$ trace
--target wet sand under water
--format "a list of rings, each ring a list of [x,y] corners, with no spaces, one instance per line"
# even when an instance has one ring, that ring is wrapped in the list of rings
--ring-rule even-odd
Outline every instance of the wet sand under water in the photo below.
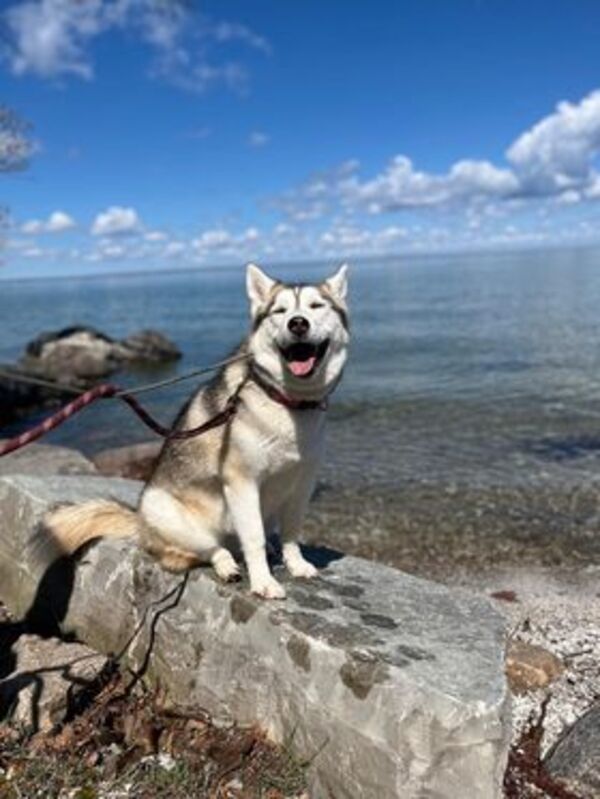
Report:
[[[547,494],[502,488],[479,489],[435,484],[414,484],[387,491],[356,487],[335,489],[322,482],[318,488],[305,528],[305,537],[315,543],[320,542],[347,552],[376,560],[426,578],[452,583],[469,584],[472,579],[513,567],[521,569],[543,567],[572,581],[577,575],[600,570],[599,544],[596,532],[587,530],[586,522],[597,514],[597,498],[595,492],[588,493],[553,490]],[[573,523],[570,514],[577,515],[577,523]]]
[[[519,402],[511,407],[479,404],[477,408],[442,403],[366,407],[334,410],[328,430],[328,451],[307,522],[307,535],[312,539],[430,578],[448,582],[466,582],[508,567],[547,568],[570,579],[600,565],[600,445],[595,445],[596,415],[574,419],[559,408]]]

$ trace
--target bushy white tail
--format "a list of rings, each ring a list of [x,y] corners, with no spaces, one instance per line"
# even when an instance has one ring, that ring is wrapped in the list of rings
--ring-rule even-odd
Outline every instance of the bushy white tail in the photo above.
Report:
[[[99,538],[126,538],[138,535],[138,514],[132,509],[115,501],[93,500],[80,504],[63,506],[47,514],[44,519],[44,526],[61,552],[66,555],[71,555],[87,542]]]

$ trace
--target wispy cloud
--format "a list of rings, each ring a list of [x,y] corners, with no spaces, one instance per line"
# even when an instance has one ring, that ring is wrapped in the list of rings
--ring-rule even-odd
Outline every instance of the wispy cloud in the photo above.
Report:
[[[183,134],[183,138],[191,140],[203,141],[209,138],[212,134],[212,128],[206,125],[205,125],[187,131]]]
[[[238,23],[222,21],[214,24],[210,27],[210,31],[215,40],[221,43],[234,42],[242,42],[257,50],[262,52],[267,55],[270,55],[272,50],[270,43],[264,37],[257,34],[248,27]]]
[[[264,132],[260,131],[253,131],[249,134],[247,143],[251,148],[258,149],[262,148],[269,144],[270,140],[270,136]]]
[[[144,235],[144,239],[149,242],[162,242],[168,240],[168,235],[164,231],[156,230],[149,230]]]
[[[183,89],[202,92],[217,84],[239,89],[247,85],[248,75],[246,67],[235,59],[219,57],[220,48],[235,45],[266,53],[271,49],[265,38],[237,22],[213,21],[199,13],[184,0],[64,0],[16,0],[0,16],[6,34],[2,52],[3,58],[14,75],[30,74],[43,78],[58,78],[72,76],[91,81],[95,70],[92,52],[94,42],[101,36],[110,32],[125,32],[149,46],[155,55],[149,72]]]

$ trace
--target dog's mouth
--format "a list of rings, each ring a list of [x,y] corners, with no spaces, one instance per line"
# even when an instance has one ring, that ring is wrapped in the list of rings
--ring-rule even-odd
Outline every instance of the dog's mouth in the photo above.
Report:
[[[325,355],[329,346],[329,340],[327,339],[317,345],[303,342],[292,344],[284,348],[280,348],[280,351],[290,372],[296,377],[301,378],[308,378],[314,373],[318,365]]]

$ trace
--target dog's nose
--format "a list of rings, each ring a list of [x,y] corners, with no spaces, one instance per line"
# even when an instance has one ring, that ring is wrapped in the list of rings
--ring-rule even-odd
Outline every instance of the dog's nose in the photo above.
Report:
[[[310,327],[310,323],[305,317],[299,316],[294,316],[289,320],[288,324],[288,328],[291,333],[296,336],[300,338],[305,336],[308,332]]]

